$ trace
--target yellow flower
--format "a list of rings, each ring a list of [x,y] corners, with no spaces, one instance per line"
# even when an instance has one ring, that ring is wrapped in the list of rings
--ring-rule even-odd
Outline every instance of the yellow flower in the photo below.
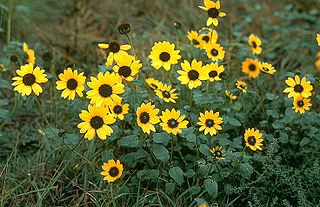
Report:
[[[262,53],[262,49],[261,47],[262,43],[260,39],[256,36],[253,34],[252,33],[249,37],[248,43],[251,47],[253,54],[257,54],[258,55]]]
[[[208,57],[214,61],[223,60],[224,56],[225,56],[225,52],[222,46],[219,45],[221,44],[213,43],[212,44],[208,44],[205,48],[206,52]]]
[[[99,48],[104,49],[108,49],[109,51],[109,52],[106,63],[104,64],[108,67],[112,66],[113,62],[121,56],[127,54],[127,50],[131,49],[131,46],[129,45],[121,45],[117,42],[113,41],[108,44],[104,43],[99,43],[98,46]]]
[[[122,105],[121,100],[116,100],[110,105],[109,106],[109,107],[111,111],[115,116],[121,120],[124,120],[124,115],[127,114],[128,114],[129,108],[129,104],[123,104]]]
[[[209,80],[210,82],[219,81],[222,79],[218,76],[223,72],[224,72],[224,66],[219,66],[217,62],[214,63],[211,63],[204,66],[203,67],[204,75],[205,73],[204,78],[205,80]]]
[[[219,112],[215,112],[215,113],[211,110],[209,111],[205,111],[204,113],[200,113],[199,121],[197,124],[201,126],[199,130],[200,131],[204,131],[204,134],[207,135],[208,133],[212,136],[217,134],[217,130],[222,130],[221,124],[223,123],[223,118],[219,116]]]
[[[197,207],[208,207],[206,203],[202,203],[202,204]]]
[[[17,70],[16,72],[18,76],[11,78],[15,81],[10,85],[15,86],[13,90],[18,92],[22,94],[22,96],[29,96],[32,92],[33,91],[38,97],[43,91],[43,90],[39,83],[45,83],[48,81],[47,76],[44,72],[45,72],[45,70],[41,70],[38,66],[34,68],[34,64],[30,63],[20,67],[20,70]]]
[[[303,95],[299,95],[294,98],[292,110],[293,109],[296,111],[294,112],[299,112],[301,114],[306,113],[304,112],[310,110],[310,108],[309,107],[313,105],[310,103],[310,99],[308,99],[301,96]]]
[[[215,158],[215,159],[219,160],[223,160],[226,159],[222,156],[226,153],[225,152],[222,146],[216,146],[209,151],[212,153]]]
[[[239,90],[245,93],[247,92],[247,84],[245,82],[238,80],[235,85],[236,85]]]
[[[225,93],[228,98],[232,101],[232,100],[236,100],[237,98],[238,97],[230,92],[231,91],[225,90]]]
[[[88,111],[83,109],[80,115],[79,113],[79,117],[84,121],[80,123],[76,126],[80,129],[80,133],[85,133],[84,138],[85,138],[91,141],[94,137],[96,133],[101,140],[106,140],[108,135],[109,136],[113,133],[113,129],[108,125],[115,123],[116,120],[113,114],[110,114],[108,108],[106,107],[98,107],[90,105],[88,107]]]
[[[262,72],[269,74],[274,74],[276,71],[274,67],[270,64],[265,62],[259,62],[258,67]]]
[[[316,39],[319,46],[320,46],[320,34],[317,34]]]
[[[313,86],[311,85],[310,81],[307,81],[306,77],[303,77],[300,81],[300,77],[297,75],[295,75],[295,79],[294,79],[290,77],[285,81],[288,86],[290,86],[283,91],[284,93],[288,93],[288,97],[291,98],[291,97],[295,97],[301,94],[303,96],[301,97],[307,98],[312,95],[311,91],[313,90]]]
[[[123,173],[123,166],[119,160],[116,161],[112,159],[113,160],[109,160],[106,164],[105,162],[102,167],[103,171],[100,173],[103,177],[104,176],[103,180],[107,180],[110,184],[111,183],[115,181],[121,177]]]
[[[259,61],[257,60],[255,60],[248,58],[242,63],[242,72],[247,73],[249,77],[254,78],[258,77],[260,73],[259,65]]]
[[[189,39],[194,46],[195,47],[197,48],[201,48],[201,45],[200,45],[198,32],[191,30],[193,31],[189,31],[187,34],[188,39]]]
[[[123,55],[121,55],[116,59],[115,60],[117,64],[113,68],[113,70],[126,80],[128,81],[132,81],[134,80],[134,76],[140,71],[138,70],[142,67],[142,63],[141,65],[140,60],[134,60],[136,59],[132,56],[127,54]]]
[[[158,70],[159,69],[162,67],[167,71],[169,71],[171,69],[171,65],[173,65],[177,64],[179,59],[181,59],[181,58],[180,54],[179,56],[180,50],[175,50],[175,45],[170,43],[166,41],[162,41],[164,42],[158,42],[153,45],[155,46],[153,46],[150,54],[149,57],[151,60],[151,64],[154,68]]]
[[[201,80],[205,80],[205,74],[202,66],[202,62],[195,59],[191,62],[191,65],[186,59],[182,64],[181,62],[181,66],[183,70],[179,70],[177,71],[180,75],[177,79],[182,82],[180,83],[185,85],[188,84],[189,88],[192,89],[202,85],[202,84]]]
[[[200,9],[207,11],[208,16],[209,16],[207,20],[206,25],[209,26],[212,24],[215,26],[218,26],[218,22],[219,23],[217,18],[226,16],[226,13],[222,12],[219,11],[220,7],[220,1],[214,2],[210,0],[204,0],[204,8],[203,6],[199,6]]]
[[[90,99],[90,104],[94,104],[98,107],[111,105],[113,101],[118,101],[122,99],[117,95],[124,93],[124,85],[121,83],[122,79],[119,75],[114,73],[111,73],[108,71],[103,74],[102,72],[99,73],[97,78],[93,77],[90,78],[92,82],[88,82],[87,84],[92,90],[88,91],[87,94],[87,98]]]
[[[146,82],[151,89],[155,90],[161,86],[163,85],[163,83],[153,78],[148,78],[147,77]]]
[[[186,119],[185,121],[185,116],[181,116],[180,112],[178,109],[177,111],[173,108],[171,111],[167,109],[165,110],[167,111],[162,111],[162,115],[160,116],[161,120],[160,126],[161,126],[163,130],[169,133],[171,133],[175,135],[182,132],[181,128],[182,129],[187,128],[187,126],[189,122]]]
[[[69,100],[73,100],[75,99],[75,95],[78,94],[79,98],[83,96],[83,90],[85,89],[83,85],[84,85],[86,78],[83,74],[85,74],[83,72],[78,74],[78,72],[79,71],[75,70],[73,72],[71,68],[67,68],[67,69],[62,72],[64,73],[59,74],[59,78],[60,80],[56,82],[57,87],[56,85],[57,90],[63,90],[61,97],[66,98],[64,99],[68,98]]]
[[[177,89],[172,88],[172,86],[164,84],[162,85],[155,90],[156,95],[161,99],[168,103],[169,102],[176,103],[175,99],[178,99],[178,97],[176,93],[175,94],[176,90]]]
[[[28,57],[27,62],[33,64],[34,66],[35,62],[35,53],[31,48],[30,50],[27,43],[23,43],[23,50],[27,55]]]
[[[320,69],[320,59],[319,59],[315,61],[315,66],[319,71]]]
[[[144,104],[146,103],[142,103],[140,107],[137,108],[137,113],[136,111],[137,119],[137,123],[140,128],[141,126],[142,131],[145,133],[150,134],[151,131],[155,132],[156,130],[154,126],[156,124],[160,121],[158,116],[159,110],[160,109],[155,108],[155,106],[150,103]]]
[[[217,43],[218,38],[218,34],[216,30],[214,30],[211,28],[204,28],[200,31],[199,36],[199,40],[201,50],[202,49],[206,48],[209,44]]]
[[[244,139],[247,147],[254,151],[261,150],[262,150],[263,142],[262,135],[259,131],[260,130],[255,130],[253,127],[252,129],[248,128],[248,130],[247,128],[244,135]]]

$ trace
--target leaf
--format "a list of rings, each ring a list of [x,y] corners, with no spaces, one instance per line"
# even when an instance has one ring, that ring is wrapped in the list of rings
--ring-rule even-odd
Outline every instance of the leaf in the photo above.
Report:
[[[167,145],[171,139],[170,140],[170,135],[167,133],[163,132],[161,133],[155,133],[153,134],[153,138],[154,142],[160,144],[164,144],[166,147]]]
[[[188,134],[186,138],[188,142],[192,142],[192,143],[196,142],[196,135],[194,134],[189,134],[189,136]]]
[[[205,144],[201,144],[199,148],[199,151],[206,156],[209,156],[210,154],[210,148]]]
[[[229,124],[233,125],[234,126],[241,126],[240,120],[239,122],[236,118],[232,117],[230,117],[229,120]]]
[[[158,144],[154,144],[151,146],[151,150],[153,154],[154,154],[156,158],[162,161],[166,161],[169,160],[169,151],[162,145]]]
[[[5,109],[0,109],[0,118],[1,118],[8,121],[11,120],[11,115],[9,111]]]
[[[120,146],[133,148],[138,146],[139,142],[138,137],[135,135],[131,135],[124,137],[119,140],[118,143]]]
[[[300,146],[302,147],[310,143],[310,139],[306,137],[304,137],[300,142]]]
[[[213,197],[214,198],[216,198],[218,194],[218,186],[217,182],[212,179],[206,179],[204,182],[204,186],[209,195]]]
[[[278,99],[279,96],[275,95],[276,94],[266,93],[265,97],[266,95],[266,99],[273,101],[274,100]]]
[[[180,167],[171,167],[173,168],[169,169],[169,173],[170,177],[171,177],[179,184],[177,185],[181,185],[183,182],[183,172]]]
[[[165,192],[169,195],[173,193],[175,189],[175,183],[166,183],[165,186]]]
[[[279,137],[279,141],[284,144],[288,143],[289,139],[287,134],[283,132],[281,132]]]
[[[62,138],[63,138],[65,143],[69,145],[74,145],[78,144],[78,143],[80,139],[80,137],[76,134],[71,134],[65,133],[67,134],[63,134]]]

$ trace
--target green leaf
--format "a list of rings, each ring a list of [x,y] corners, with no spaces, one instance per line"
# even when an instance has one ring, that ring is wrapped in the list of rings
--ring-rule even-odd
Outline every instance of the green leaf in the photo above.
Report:
[[[201,144],[199,148],[199,151],[206,156],[209,156],[210,154],[210,148],[205,144]]]
[[[125,137],[124,137],[119,140],[118,143],[120,146],[133,148],[138,146],[139,145],[139,141],[137,136],[135,135],[130,135]]]
[[[156,158],[162,161],[166,161],[169,160],[169,152],[165,147],[165,146],[158,144],[154,144],[151,146],[151,150],[153,154],[154,154]]]
[[[177,185],[181,185],[183,182],[183,172],[180,167],[171,167],[173,168],[169,169],[169,173],[170,177],[171,177],[179,184]]]
[[[63,138],[65,143],[69,145],[74,145],[78,144],[78,143],[80,139],[80,137],[76,134],[71,134],[65,133],[67,134],[63,134],[62,138]]]
[[[204,186],[209,195],[213,197],[214,198],[216,198],[218,194],[218,186],[217,182],[212,179],[206,179],[204,182]]]
[[[169,134],[164,132],[161,133],[155,133],[153,134],[153,138],[154,142],[160,144],[164,144],[166,147],[167,145],[171,139]]]
[[[279,96],[275,95],[276,94],[266,93],[265,97],[266,95],[266,99],[273,101],[274,100],[278,99]]]
[[[175,189],[175,183],[166,183],[165,186],[165,192],[169,195],[173,193]]]
[[[232,117],[230,117],[229,120],[229,124],[233,125],[234,126],[241,126],[240,120],[239,122],[236,118]]]
[[[0,109],[0,118],[1,118],[8,121],[11,120],[11,115],[9,111],[5,109]]]
[[[305,137],[300,141],[300,145],[301,147],[306,145],[310,143],[310,139],[306,137]]]
[[[192,143],[196,142],[196,135],[194,134],[189,134],[189,136],[188,134],[186,138],[188,142],[192,142]]]
[[[287,134],[285,132],[281,132],[279,137],[279,141],[284,144],[288,143],[289,139]]]

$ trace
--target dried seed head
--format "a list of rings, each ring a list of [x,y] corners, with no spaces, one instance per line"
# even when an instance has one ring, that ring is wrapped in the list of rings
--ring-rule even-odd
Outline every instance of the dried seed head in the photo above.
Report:
[[[123,23],[119,25],[118,28],[118,32],[123,35],[126,35],[130,33],[131,31],[131,27],[129,23]]]
[[[47,62],[51,62],[53,58],[53,55],[51,51],[45,51],[42,55],[42,57],[43,61]]]
[[[19,58],[17,55],[13,54],[11,54],[9,58],[12,63],[14,63],[18,62]]]

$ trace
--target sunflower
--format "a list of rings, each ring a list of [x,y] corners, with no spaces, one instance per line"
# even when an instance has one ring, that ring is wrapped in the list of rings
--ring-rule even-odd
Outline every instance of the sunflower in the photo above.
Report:
[[[87,84],[92,90],[88,91],[87,94],[87,98],[90,99],[90,104],[94,104],[98,107],[108,105],[106,106],[111,105],[113,101],[118,101],[122,99],[117,95],[124,93],[124,85],[121,83],[122,79],[119,75],[114,73],[111,73],[108,71],[103,74],[102,72],[99,73],[97,78],[93,77],[90,78],[92,82],[88,82]]]
[[[258,55],[262,53],[262,49],[261,47],[262,43],[260,39],[256,36],[253,34],[252,34],[249,36],[248,43],[251,47],[253,54],[257,54]]]
[[[210,149],[211,154],[212,153],[215,158],[215,159],[219,160],[223,160],[226,159],[222,156],[226,153],[225,152],[222,146],[215,146],[214,148]]]
[[[102,167],[103,171],[100,173],[103,177],[104,176],[103,180],[107,180],[110,184],[111,183],[115,181],[121,177],[123,172],[123,166],[119,160],[116,161],[112,159],[113,160],[109,160],[106,164],[105,162]]]
[[[225,93],[228,98],[232,101],[232,100],[236,100],[237,98],[238,97],[230,92],[231,91],[225,90]]]
[[[181,66],[183,70],[179,70],[177,71],[180,75],[178,78],[179,81],[181,81],[181,84],[188,84],[189,88],[192,89],[202,85],[202,84],[201,80],[205,80],[205,74],[202,66],[202,62],[195,59],[193,59],[191,63],[191,65],[186,59],[182,64],[181,62]]]
[[[243,72],[249,75],[249,77],[254,78],[258,77],[260,73],[259,65],[259,61],[257,60],[255,60],[248,58],[242,63],[242,72]]]
[[[194,46],[194,47],[198,48],[202,48],[201,47],[199,40],[199,35],[197,31],[192,31],[194,30],[190,31],[187,33],[188,40],[189,39]]]
[[[117,64],[113,68],[113,70],[117,73],[124,79],[128,81],[132,81],[134,80],[134,76],[139,72],[139,70],[142,66],[140,60],[135,60],[135,58],[133,56],[126,54],[122,55],[121,55],[116,59],[115,60]]]
[[[204,0],[204,8],[203,6],[199,6],[200,9],[207,11],[208,17],[209,15],[206,25],[209,26],[212,24],[217,27],[219,22],[217,18],[226,16],[226,13],[222,12],[219,11],[220,7],[220,1],[214,2],[210,0]]]
[[[27,55],[28,56],[27,63],[30,63],[34,65],[35,63],[35,54],[34,50],[30,49],[29,48],[27,43],[23,43],[23,50]]]
[[[163,130],[169,133],[171,133],[175,135],[182,132],[181,128],[182,129],[187,128],[187,126],[189,122],[186,119],[185,121],[185,116],[181,116],[180,112],[178,109],[177,111],[173,108],[171,111],[167,109],[165,110],[167,111],[162,111],[162,115],[160,116],[161,120],[160,126],[162,126]]]
[[[247,129],[246,130],[244,135],[244,139],[247,147],[254,151],[258,150],[262,150],[261,146],[262,147],[263,146],[262,141],[263,143],[262,134],[258,131],[260,130],[255,130],[254,128],[250,129],[251,128]]]
[[[110,110],[115,116],[121,120],[124,120],[124,115],[127,114],[128,114],[129,108],[129,104],[125,103],[127,104],[123,104],[122,105],[121,100],[116,100],[110,105],[109,106]]]
[[[212,29],[213,28],[204,28],[200,31],[199,36],[200,48],[202,49],[207,47],[208,44],[216,43],[218,39],[218,35],[217,31]]]
[[[115,41],[113,41],[108,44],[104,43],[99,43],[98,46],[99,48],[104,49],[108,49],[109,51],[106,63],[104,64],[108,67],[112,66],[112,65],[114,61],[115,60],[119,58],[119,56],[126,55],[127,53],[126,51],[132,48],[130,47],[132,46],[125,44],[126,45],[121,45],[117,42]]]
[[[166,41],[162,41],[164,42],[158,42],[153,45],[155,46],[153,46],[150,54],[149,57],[150,58],[152,63],[151,64],[154,68],[158,70],[159,69],[162,67],[167,71],[169,71],[171,69],[171,65],[177,64],[179,59],[181,59],[181,58],[180,54],[179,56],[180,50],[175,50],[175,45],[170,43]]]
[[[315,66],[319,71],[320,69],[320,59],[316,60],[314,64],[315,64]]]
[[[56,82],[57,87],[56,85],[57,90],[63,90],[61,97],[66,98],[64,99],[68,98],[69,100],[73,100],[75,99],[75,95],[78,94],[80,98],[81,97],[83,96],[83,90],[85,89],[83,85],[84,85],[86,78],[83,74],[85,74],[83,72],[78,74],[78,72],[79,71],[75,70],[73,72],[71,68],[67,68],[67,69],[62,72],[64,73],[59,74],[59,78],[60,80]]]
[[[213,43],[212,44],[208,44],[205,48],[206,52],[208,57],[214,61],[223,60],[224,56],[225,56],[225,52],[222,46],[219,45],[221,44]]]
[[[239,90],[245,93],[247,92],[247,84],[245,82],[238,80],[235,85],[236,85]]]
[[[106,107],[100,107],[89,105],[88,107],[88,111],[86,110],[82,110],[82,111],[79,115],[79,117],[84,121],[80,123],[76,126],[80,129],[80,133],[85,133],[84,138],[85,138],[91,141],[94,137],[96,133],[101,140],[106,140],[108,135],[109,136],[113,133],[113,129],[108,125],[115,123],[116,119],[115,119],[114,115],[109,113],[109,109]]]
[[[209,80],[211,82],[218,81],[222,79],[218,76],[223,72],[224,72],[224,66],[219,66],[217,62],[213,63],[211,63],[204,66],[203,67],[204,72],[205,76],[205,80]]]
[[[288,96],[289,98],[294,97],[295,97],[301,94],[303,96],[301,97],[307,98],[312,95],[311,92],[313,89],[313,87],[310,82],[306,80],[306,77],[303,77],[300,81],[300,77],[297,75],[295,75],[295,79],[294,79],[290,77],[285,81],[288,86],[291,86],[282,91],[285,93],[289,93]]]
[[[207,135],[208,133],[212,136],[217,134],[217,130],[222,130],[221,124],[223,123],[223,118],[221,117],[219,117],[219,112],[215,112],[215,113],[211,110],[209,111],[205,111],[204,113],[200,113],[199,121],[197,124],[201,126],[199,130],[200,131],[204,131],[204,134]]]
[[[158,97],[166,102],[169,102],[176,103],[176,98],[177,100],[178,96],[175,92],[176,92],[176,89],[172,88],[172,86],[164,84],[162,85],[160,85],[155,91],[155,92]]]
[[[161,86],[163,85],[163,83],[153,78],[148,78],[147,77],[146,82],[151,89],[155,90]]]
[[[270,64],[265,62],[259,62],[258,67],[262,72],[269,74],[274,74],[276,71],[274,67]]]
[[[145,133],[150,134],[151,131],[155,132],[156,130],[154,126],[156,124],[160,121],[158,116],[159,110],[160,109],[155,108],[155,105],[153,105],[150,103],[144,104],[146,103],[142,103],[140,107],[138,107],[136,112],[137,118],[137,123],[140,128],[141,126],[142,131]]]
[[[317,34],[316,39],[319,46],[320,46],[320,34]]]
[[[21,69],[16,71],[16,72],[18,76],[11,78],[15,81],[10,85],[15,86],[13,90],[18,92],[22,94],[22,96],[29,96],[32,92],[33,91],[38,97],[43,91],[43,90],[39,83],[45,83],[48,81],[47,76],[44,72],[45,72],[45,70],[41,70],[38,66],[34,68],[34,65],[31,63],[23,65],[19,68]]]
[[[296,111],[294,112],[299,112],[301,114],[306,113],[304,112],[310,110],[310,108],[309,107],[313,105],[310,103],[310,99],[308,99],[301,96],[303,95],[299,95],[294,98],[292,110],[293,109]]]

